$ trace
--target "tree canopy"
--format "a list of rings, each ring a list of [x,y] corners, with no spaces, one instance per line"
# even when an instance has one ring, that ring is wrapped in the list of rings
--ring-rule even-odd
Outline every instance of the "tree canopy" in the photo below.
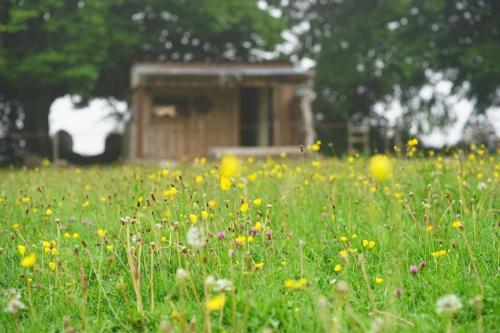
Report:
[[[499,104],[500,67],[497,60],[500,53],[500,2],[493,0],[463,0],[457,1],[435,0],[239,0],[235,1],[219,0],[49,0],[39,1],[7,0],[0,2],[0,100],[16,101],[25,112],[25,131],[48,133],[48,107],[57,97],[69,94],[81,95],[84,102],[93,97],[112,97],[127,99],[129,70],[134,61],[224,61],[258,60],[260,50],[273,51],[282,40],[282,31],[289,30],[298,37],[292,56],[296,58],[309,57],[316,61],[316,92],[315,111],[326,115],[327,119],[344,118],[356,113],[369,114],[376,103],[400,99],[410,113],[426,111],[430,115],[431,106],[438,102],[436,98],[418,100],[419,90],[437,74],[452,83],[452,93],[459,93],[474,101],[478,112]],[[38,141],[33,148],[43,150],[43,142]]]
[[[281,38],[280,34],[284,27],[282,22],[259,8],[254,0],[225,1],[221,0],[202,0],[198,1],[178,0],[163,1],[159,0],[54,0],[36,1],[9,0],[0,2],[0,93],[4,99],[20,101],[26,114],[25,130],[47,134],[49,106],[56,98],[68,94],[76,94],[86,98],[111,96],[124,99],[127,93],[130,66],[134,61],[149,60],[238,60],[255,58],[254,49],[271,50]],[[36,140],[31,148],[39,151],[46,150],[47,146]]]
[[[406,0],[354,0],[348,1],[336,0],[298,1],[273,1],[276,7],[282,6],[283,14],[292,26],[299,27],[300,43],[297,51],[303,56],[311,57],[317,61],[317,72],[316,89],[318,96],[315,110],[345,116],[358,112],[369,113],[376,102],[385,101],[396,96],[406,103],[417,95],[421,87],[431,81],[432,74],[439,73],[443,79],[450,80],[453,84],[452,93],[465,91],[465,97],[470,98],[476,102],[476,110],[480,112],[493,105],[499,105],[500,67],[497,60],[500,50],[500,2],[493,0],[465,0],[457,1],[435,0],[418,1]],[[414,110],[421,112],[428,106],[418,102]],[[429,105],[436,101],[432,98]]]

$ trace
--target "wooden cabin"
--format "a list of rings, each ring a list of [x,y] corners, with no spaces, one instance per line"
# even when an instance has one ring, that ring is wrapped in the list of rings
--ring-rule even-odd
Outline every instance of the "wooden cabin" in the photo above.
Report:
[[[289,64],[275,63],[214,64],[202,63],[139,63],[134,65],[131,71],[132,104],[133,114],[126,136],[126,156],[133,160],[163,160],[210,156],[215,150],[240,148],[244,151],[246,147],[273,147],[275,152],[277,147],[297,147],[301,144],[310,144],[314,139],[313,118],[311,109],[313,72],[299,69]]]

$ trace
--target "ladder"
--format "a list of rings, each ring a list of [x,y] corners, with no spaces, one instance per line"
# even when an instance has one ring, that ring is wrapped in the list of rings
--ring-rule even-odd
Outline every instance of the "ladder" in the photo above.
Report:
[[[349,154],[353,153],[356,145],[362,145],[363,151],[367,152],[369,149],[369,136],[370,128],[368,119],[364,118],[360,124],[356,124],[349,120],[347,123],[347,136],[348,152]]]

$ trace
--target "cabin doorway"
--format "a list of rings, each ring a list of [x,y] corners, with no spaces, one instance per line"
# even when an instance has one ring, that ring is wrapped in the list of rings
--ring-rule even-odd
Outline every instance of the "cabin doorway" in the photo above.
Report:
[[[272,115],[272,88],[242,88],[240,91],[239,108],[240,112],[239,122],[240,128],[240,146],[268,146],[272,145],[272,126],[273,122]]]

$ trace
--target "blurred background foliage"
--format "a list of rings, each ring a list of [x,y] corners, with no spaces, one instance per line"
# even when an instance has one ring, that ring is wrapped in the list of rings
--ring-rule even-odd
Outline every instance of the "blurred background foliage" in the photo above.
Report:
[[[500,2],[495,0],[465,0],[457,1],[435,0],[232,0],[108,0],[47,0],[41,1],[5,0],[0,2],[0,97],[4,105],[21,104],[24,131],[48,134],[48,115],[50,106],[55,99],[68,94],[80,96],[79,103],[83,105],[93,97],[112,97],[127,101],[130,66],[137,61],[257,61],[265,59],[299,61],[307,57],[316,63],[316,74],[314,111],[322,122],[344,121],[352,117],[370,116],[383,127],[384,118],[374,112],[374,105],[399,100],[403,106],[402,127],[406,130],[418,119],[434,126],[443,126],[453,120],[446,105],[433,113],[435,105],[441,103],[438,97],[418,98],[422,87],[437,80],[446,80],[452,83],[451,93],[473,100],[477,114],[499,104],[500,65],[497,58],[500,53]],[[35,140],[27,147],[33,152],[44,154],[48,148],[47,140]],[[279,46],[292,38],[292,50]],[[319,133],[328,140],[330,131],[319,128]],[[342,131],[337,131],[337,141],[342,140]],[[0,114],[10,113],[6,108],[0,108]]]

